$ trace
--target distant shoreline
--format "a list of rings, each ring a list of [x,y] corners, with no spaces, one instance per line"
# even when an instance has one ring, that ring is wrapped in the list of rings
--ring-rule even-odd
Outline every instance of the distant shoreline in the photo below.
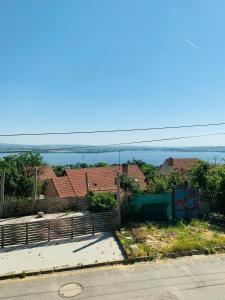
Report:
[[[30,152],[34,152],[42,154],[76,154],[74,153],[81,154],[93,154],[110,153],[127,152],[131,152],[129,151],[136,152],[140,151],[153,152],[187,152],[192,153],[203,152],[208,153],[206,152],[225,153],[225,147],[214,147],[210,148],[206,147],[206,148],[202,147],[182,148],[138,148],[106,149],[98,149],[91,151],[87,149],[82,150],[74,149],[57,150],[51,149],[53,150],[38,149],[34,147],[33,148],[26,149],[28,148],[22,149],[8,149],[0,150],[0,154],[13,154]]]
[[[115,164],[124,163],[130,160],[136,159],[137,160],[141,160],[146,162],[157,166],[162,164],[168,157],[183,158],[197,158],[211,162],[218,162],[222,163],[225,157],[225,151],[213,149],[210,152],[210,149],[190,149],[185,151],[184,149],[140,149],[125,149],[121,150],[111,149],[102,149],[102,151],[95,152],[88,149],[82,149],[82,151],[76,152],[71,152],[75,149],[69,149],[70,151],[54,151],[48,152],[43,150],[39,148],[38,152],[43,158],[46,163],[52,165],[64,165],[80,163],[86,163],[91,165],[95,164],[99,162],[104,162],[110,164]],[[0,158],[10,155],[14,155],[25,152],[22,149],[19,153],[19,149],[11,149],[11,152],[3,151],[0,152]],[[26,152],[31,151],[27,149]]]

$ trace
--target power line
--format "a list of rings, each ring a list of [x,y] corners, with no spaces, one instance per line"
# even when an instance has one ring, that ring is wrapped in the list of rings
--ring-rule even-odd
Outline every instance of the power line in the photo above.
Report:
[[[135,141],[119,143],[114,144],[104,145],[105,146],[117,146],[124,145],[137,144],[146,143],[157,142],[166,141],[175,140],[186,139],[202,137],[211,136],[225,135],[225,131],[224,133],[205,134],[199,135],[192,135],[188,136],[174,137],[169,138],[155,139],[149,140]]]
[[[31,150],[13,151],[16,152],[30,152],[28,151],[35,152],[40,152],[41,154],[41,150],[44,151],[65,151],[78,149],[87,148],[97,149],[103,147],[108,147],[119,146],[135,144],[149,143],[156,142],[167,141],[176,140],[187,139],[203,137],[210,136],[214,136],[225,135],[225,132],[221,132],[219,133],[206,134],[196,135],[185,136],[175,137],[165,138],[148,140],[134,141],[118,143],[113,144],[97,145],[78,146],[67,148],[50,148],[40,149],[40,151],[29,149]],[[126,151],[126,149],[122,150],[125,151]]]
[[[51,132],[31,133],[15,133],[9,134],[11,133],[5,134],[0,134],[0,137],[9,137],[30,136],[35,136],[56,135],[67,135],[86,134],[90,134],[109,133],[124,132],[145,131],[163,130],[172,129],[191,128],[198,127],[219,126],[225,125],[225,121],[220,123],[212,123],[200,124],[184,125],[172,126],[156,127],[142,128],[122,129],[103,130],[85,131],[79,131],[59,132]]]

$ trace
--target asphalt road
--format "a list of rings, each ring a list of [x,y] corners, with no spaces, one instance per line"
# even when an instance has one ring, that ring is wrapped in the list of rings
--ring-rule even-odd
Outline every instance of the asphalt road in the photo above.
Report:
[[[141,299],[156,300],[163,299],[170,300],[185,299],[200,300],[220,300],[225,299],[225,255],[213,255],[211,256],[199,256],[149,263],[140,263],[132,265],[98,268],[69,272],[33,277],[28,277],[24,279],[10,280],[0,282],[0,299],[29,300],[74,299],[98,299],[102,300],[115,299]],[[80,293],[78,296],[72,296],[76,293]],[[71,298],[64,298],[69,295]],[[68,283],[73,283],[67,286]]]

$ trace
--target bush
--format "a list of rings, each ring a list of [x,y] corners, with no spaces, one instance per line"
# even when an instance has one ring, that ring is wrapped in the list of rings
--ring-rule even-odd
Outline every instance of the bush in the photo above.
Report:
[[[115,208],[116,208],[117,202],[117,201],[114,194],[110,192],[105,192],[101,193],[94,193],[94,194],[90,196],[91,208],[92,211],[97,212],[110,211]]]
[[[165,193],[169,192],[171,188],[169,185],[167,178],[164,176],[158,176],[149,182],[147,189],[148,193],[152,194],[156,194]]]
[[[138,194],[143,192],[140,185],[137,180],[133,177],[122,174],[120,177],[120,186],[123,191],[132,193],[133,194]]]

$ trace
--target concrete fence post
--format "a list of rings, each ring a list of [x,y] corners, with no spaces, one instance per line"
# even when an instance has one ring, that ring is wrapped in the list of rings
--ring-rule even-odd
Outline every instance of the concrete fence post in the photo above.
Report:
[[[72,240],[74,235],[73,232],[74,231],[73,228],[74,226],[73,217],[71,217],[71,238]]]
[[[36,166],[34,169],[34,179],[33,188],[33,192],[32,207],[32,213],[34,213],[35,206],[38,195],[36,194],[38,193],[37,188],[38,190],[37,184],[38,170]]]

